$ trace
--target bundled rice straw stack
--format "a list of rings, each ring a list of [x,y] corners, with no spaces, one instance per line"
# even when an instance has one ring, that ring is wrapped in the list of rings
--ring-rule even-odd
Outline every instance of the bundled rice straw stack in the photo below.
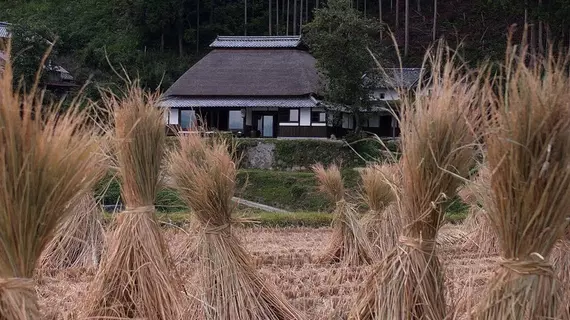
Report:
[[[565,292],[570,292],[570,225],[566,229],[566,233],[564,237],[557,242],[552,252],[551,257],[552,264],[554,267],[557,276],[560,280],[564,288]],[[566,294],[565,296],[565,300],[563,303],[567,309],[570,309],[570,295]]]
[[[67,112],[57,113],[61,105],[42,105],[42,93],[37,91],[37,82],[27,95],[12,92],[12,68],[8,62],[0,81],[0,319],[15,320],[40,319],[35,288],[33,280],[34,270],[42,252],[52,237],[58,225],[71,213],[65,207],[77,200],[78,196],[90,190],[96,182],[101,172],[105,170],[97,136],[87,125],[87,115],[79,111],[75,101]]]
[[[398,189],[401,182],[399,168],[397,164],[375,164],[368,167],[361,171],[362,189],[362,197],[369,208],[369,212],[362,217],[361,224],[364,231],[371,242],[372,246],[378,251],[381,256],[393,249],[397,242],[401,226],[400,217],[395,204],[398,196]]]
[[[218,139],[208,142],[197,133],[180,137],[180,147],[172,152],[169,163],[171,177],[182,198],[192,210],[199,225],[200,237],[196,248],[200,266],[198,270],[200,281],[197,297],[202,306],[193,318],[200,319],[264,320],[303,319],[300,315],[273,286],[264,281],[257,272],[248,253],[244,249],[232,231],[232,225],[237,222],[231,217],[236,204],[231,201],[235,191],[237,169],[229,151],[230,145],[223,140]]]
[[[343,182],[340,170],[335,164],[331,165],[325,169],[322,164],[317,164],[312,167],[318,181],[320,190],[335,202],[335,209],[333,215],[333,233],[329,244],[321,258],[321,262],[340,262],[349,266],[355,266],[365,264],[371,264],[375,259],[374,251],[371,244],[358,219],[357,212],[354,206],[345,200],[345,194]]]
[[[64,220],[57,229],[56,235],[49,243],[42,256],[40,264],[41,268],[45,270],[57,270],[71,268],[97,268],[99,264],[102,249],[104,241],[104,231],[102,225],[102,212],[90,191],[79,198],[77,202],[73,204],[68,208],[70,217]]]
[[[568,319],[568,307],[561,314],[560,309],[561,289],[548,258],[554,245],[563,235],[570,206],[570,126],[570,80],[568,76],[567,59],[555,59],[551,50],[544,60],[535,59],[534,66],[524,65],[527,58],[527,47],[522,46],[518,51],[511,49],[507,52],[506,64],[500,73],[488,87],[496,90],[491,100],[492,109],[486,136],[488,166],[492,174],[491,178],[488,211],[491,222],[498,235],[502,261],[489,285],[484,299],[476,310],[475,319]]]
[[[400,161],[402,169],[402,192],[398,205],[403,227],[398,245],[381,263],[365,283],[349,315],[349,319],[445,319],[446,305],[444,290],[444,280],[439,260],[436,254],[436,235],[444,219],[445,200],[454,196],[462,177],[466,177],[473,162],[474,149],[470,145],[474,143],[475,137],[467,124],[474,120],[472,110],[476,108],[478,89],[469,83],[469,75],[462,74],[462,70],[454,64],[454,56],[440,43],[435,56],[428,56],[432,65],[431,72],[431,94],[417,94],[415,100],[405,99],[402,110],[401,129],[402,157]],[[417,92],[423,92],[421,86]]]
[[[155,213],[154,202],[161,183],[163,159],[165,151],[165,133],[162,110],[156,106],[158,95],[143,92],[136,83],[131,85],[123,98],[109,96],[105,101],[109,109],[114,111],[114,129],[113,146],[118,166],[118,175],[121,181],[121,195],[127,209],[117,215],[103,255],[100,267],[91,285],[85,306],[87,317],[96,319],[123,318],[138,318],[172,320],[182,318],[181,288],[172,273],[174,269]]]
[[[467,233],[463,248],[468,251],[475,251],[485,255],[489,255],[498,253],[498,240],[496,232],[490,222],[486,208],[485,200],[490,187],[490,173],[487,166],[481,166],[476,177],[461,188],[458,193],[465,203],[470,205],[469,213],[463,224]]]

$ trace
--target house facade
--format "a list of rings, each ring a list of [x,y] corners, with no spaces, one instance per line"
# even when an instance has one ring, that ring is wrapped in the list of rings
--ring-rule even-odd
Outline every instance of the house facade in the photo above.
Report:
[[[181,131],[187,131],[202,123],[210,129],[233,132],[248,137],[328,137],[327,114],[319,99],[319,78],[315,65],[315,60],[302,44],[299,36],[245,36],[225,37],[219,36],[210,46],[213,50],[181,76],[165,93],[160,106],[167,109],[166,120],[169,126]]]
[[[333,135],[340,137],[356,128],[355,118],[348,107],[335,108],[322,102],[321,88],[315,60],[302,43],[300,36],[218,36],[210,46],[213,50],[184,73],[164,94],[158,106],[167,109],[165,116],[170,132],[191,130],[199,125],[205,126],[210,130],[229,131],[245,137],[327,138]],[[362,119],[361,127],[366,131],[385,137],[394,136],[400,132],[391,111],[391,103],[399,101],[398,88],[411,88],[417,81],[420,69],[391,69],[384,73],[384,77],[366,76],[365,81],[374,81],[370,108]]]
[[[362,114],[360,118],[360,126],[363,130],[377,135],[380,137],[394,137],[399,136],[400,131],[399,124],[397,120],[398,108],[401,98],[400,93],[413,90],[417,86],[421,76],[425,73],[423,68],[388,68],[383,70],[374,70],[364,75],[363,79],[365,83],[371,90],[369,100],[369,106]],[[341,113],[342,119],[337,122],[337,128],[335,131],[342,135],[356,127],[356,118],[348,108],[342,108]]]

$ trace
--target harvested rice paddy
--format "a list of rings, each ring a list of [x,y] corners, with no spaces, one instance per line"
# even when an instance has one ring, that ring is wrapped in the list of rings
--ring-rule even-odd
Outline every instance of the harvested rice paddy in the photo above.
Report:
[[[346,319],[349,309],[361,286],[373,268],[369,266],[344,267],[339,264],[318,263],[318,259],[329,242],[332,232],[331,228],[249,228],[237,229],[235,231],[253,258],[254,263],[263,277],[276,284],[278,288],[297,309],[303,312],[307,319]],[[466,251],[460,237],[451,237],[440,246],[440,255],[445,270],[448,303],[454,303],[471,294],[480,294],[491,275],[498,260],[497,256],[482,256],[475,251]],[[78,301],[84,298],[89,284],[94,278],[94,270],[69,269],[50,273],[39,271],[37,277],[37,289],[44,318],[49,320],[74,319],[77,313]],[[196,280],[196,270],[198,263],[189,250],[185,249],[190,238],[185,232],[179,229],[170,228],[163,231],[179,273],[184,282],[187,295],[191,296]],[[447,226],[441,233],[445,234],[462,233],[462,226]],[[456,318],[460,318],[465,315],[460,313]]]

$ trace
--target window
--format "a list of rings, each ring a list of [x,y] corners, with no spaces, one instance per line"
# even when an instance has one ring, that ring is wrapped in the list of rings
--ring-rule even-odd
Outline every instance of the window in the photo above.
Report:
[[[228,128],[231,130],[243,130],[243,119],[240,110],[230,110],[229,113],[229,121]]]
[[[290,109],[289,116],[289,122],[298,122],[299,120],[299,109]]]
[[[321,111],[315,111],[311,112],[311,122],[314,123],[322,123],[326,122],[326,113]]]
[[[380,93],[380,98],[381,100],[385,100],[385,93]]]
[[[195,111],[191,110],[180,110],[180,125],[183,130],[186,130],[194,128],[196,124],[196,118]]]
[[[283,123],[292,122],[299,122],[299,109],[286,109],[280,108],[278,114],[278,116],[279,122]]]

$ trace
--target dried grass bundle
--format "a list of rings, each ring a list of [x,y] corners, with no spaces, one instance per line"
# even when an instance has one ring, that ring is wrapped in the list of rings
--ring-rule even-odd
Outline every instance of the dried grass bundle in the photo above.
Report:
[[[118,175],[121,181],[121,194],[127,209],[117,215],[98,271],[89,291],[85,308],[88,317],[98,319],[115,317],[120,318],[138,318],[172,320],[183,318],[181,295],[181,288],[172,273],[174,269],[155,213],[154,202],[161,183],[161,171],[165,148],[165,135],[163,111],[156,106],[158,95],[145,92],[135,83],[130,86],[123,99],[113,95],[108,96],[105,101],[108,108],[114,111],[114,128],[113,147],[118,167]]]
[[[466,124],[473,122],[473,110],[477,105],[478,87],[469,83],[470,75],[455,63],[455,57],[440,43],[434,57],[429,52],[427,57],[431,64],[431,94],[424,94],[423,87],[418,88],[415,100],[405,99],[402,106],[401,131],[402,155],[401,161],[402,173],[402,193],[398,205],[404,227],[398,245],[383,261],[365,283],[350,313],[349,319],[445,319],[446,307],[444,291],[444,281],[439,260],[436,254],[436,235],[444,219],[445,200],[454,196],[461,179],[466,176],[473,162],[475,136]]]
[[[488,199],[488,195],[490,188],[490,172],[488,166],[484,165],[480,168],[477,176],[461,188],[459,192],[460,196],[465,197],[464,201],[470,205],[469,213],[463,224],[467,233],[463,247],[466,251],[476,251],[484,255],[498,254],[498,239],[497,234],[490,221],[486,208],[485,199]]]
[[[441,247],[450,247],[458,244],[464,241],[467,234],[463,229],[457,227],[449,223],[447,223],[441,226],[436,237],[436,244]]]
[[[560,284],[554,276],[552,266],[547,259],[552,249],[563,233],[570,203],[570,154],[567,149],[570,144],[570,82],[568,75],[568,60],[564,57],[555,59],[552,51],[543,59],[534,59],[533,67],[526,65],[527,46],[517,49],[510,49],[507,53],[506,63],[501,74],[488,83],[489,89],[495,89],[491,102],[491,113],[486,137],[488,166],[492,173],[490,185],[491,189],[487,208],[491,223],[498,234],[502,263],[492,279],[484,299],[476,311],[475,319],[567,319],[568,314],[560,314]]]
[[[230,147],[226,141],[219,139],[207,142],[197,134],[179,137],[180,147],[171,153],[169,164],[171,177],[182,198],[192,210],[197,221],[200,225],[201,237],[197,243],[197,252],[199,259],[200,291],[198,298],[202,306],[195,315],[195,319],[216,319],[254,320],[302,319],[300,315],[273,286],[266,282],[258,273],[252,263],[251,258],[232,231],[232,225],[236,222],[231,215],[237,205],[231,200],[235,193],[237,169],[229,151]]]
[[[556,275],[562,284],[564,288],[564,292],[570,292],[570,226],[567,229],[566,235],[556,243],[553,249],[551,254],[550,259],[555,271]],[[570,295],[566,294],[565,297],[565,301],[563,301],[563,307],[570,309]]]
[[[0,81],[0,319],[20,320],[29,319],[40,319],[35,288],[33,280],[34,271],[42,252],[51,239],[58,225],[68,217],[70,211],[64,209],[76,200],[78,196],[93,187],[104,168],[103,154],[99,149],[99,140],[95,132],[88,127],[86,113],[78,111],[78,101],[74,101],[68,111],[59,112],[61,105],[42,105],[43,93],[36,91],[37,83],[33,85],[29,94],[20,94],[19,90],[13,91],[12,82],[12,68],[8,62]]]
[[[345,200],[344,191],[344,186],[340,170],[337,166],[333,164],[326,168],[321,164],[312,165],[312,169],[318,181],[320,190],[327,195],[335,202],[335,209],[333,213],[333,221],[332,223],[333,233],[329,244],[320,260],[322,263],[336,262],[340,262],[348,266],[355,266],[365,264],[371,264],[375,259],[375,253],[369,240],[359,222],[358,214],[354,206]]]
[[[68,218],[59,225],[55,236],[50,242],[44,251],[41,258],[40,267],[44,270],[58,270],[70,268],[97,268],[99,263],[104,242],[104,231],[102,225],[102,212],[90,191],[79,198],[77,202],[73,204],[67,209],[71,211]]]
[[[362,197],[369,208],[369,212],[364,215],[361,219],[361,223],[362,227],[373,247],[378,253],[381,256],[393,249],[397,242],[401,227],[400,215],[397,211],[397,207],[394,203],[397,199],[399,186],[401,183],[400,170],[397,164],[376,164],[366,168],[361,172],[362,188]]]

